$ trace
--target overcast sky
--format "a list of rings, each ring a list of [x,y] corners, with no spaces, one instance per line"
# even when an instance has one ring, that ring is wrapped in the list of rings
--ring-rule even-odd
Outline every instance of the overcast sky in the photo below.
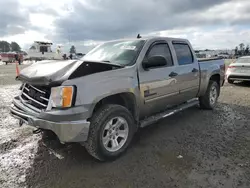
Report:
[[[65,48],[73,44],[79,49],[84,52],[100,41],[128,37],[135,37],[140,32],[142,36],[149,35],[155,35],[188,38],[196,49],[203,49],[207,48],[220,49],[226,49],[233,48],[240,43],[250,43],[250,0],[59,0],[0,0],[0,40],[17,41],[25,50],[35,40],[51,41],[55,44],[63,44]]]

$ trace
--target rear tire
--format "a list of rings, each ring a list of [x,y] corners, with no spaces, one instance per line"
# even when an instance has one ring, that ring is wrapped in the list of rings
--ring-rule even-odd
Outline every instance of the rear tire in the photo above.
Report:
[[[199,98],[200,106],[203,109],[208,109],[212,110],[215,106],[220,93],[220,89],[218,83],[215,81],[210,80],[205,95]]]
[[[107,161],[114,160],[123,154],[126,150],[131,142],[135,132],[136,128],[134,119],[129,111],[124,107],[119,105],[110,104],[102,106],[99,110],[96,111],[91,119],[91,123],[88,137],[87,141],[83,143],[89,154],[95,158],[101,161]],[[124,138],[118,136],[118,132],[124,135]],[[123,125],[125,129],[120,129]],[[128,132],[124,131],[127,130]]]
[[[229,79],[227,80],[229,84],[234,84],[234,81]]]

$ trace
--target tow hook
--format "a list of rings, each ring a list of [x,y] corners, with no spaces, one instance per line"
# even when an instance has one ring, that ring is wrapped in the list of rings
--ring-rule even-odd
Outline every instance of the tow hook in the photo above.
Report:
[[[43,131],[39,128],[35,130],[33,130],[33,134],[37,134]]]

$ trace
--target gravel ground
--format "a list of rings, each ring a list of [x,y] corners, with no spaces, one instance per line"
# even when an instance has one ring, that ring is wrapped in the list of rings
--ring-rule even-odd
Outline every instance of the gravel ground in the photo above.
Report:
[[[18,83],[14,80],[15,70],[13,65],[0,66],[0,105],[0,183],[5,187],[48,187],[52,188],[87,187],[122,187],[126,188],[133,187],[154,187],[213,188],[250,188],[250,182],[250,93],[250,83],[240,83],[233,85],[226,84],[222,89],[218,105],[214,111],[207,111],[194,107],[166,119],[142,130],[137,134],[131,147],[124,156],[114,162],[108,163],[97,162],[88,155],[84,148],[77,144],[62,145],[55,139],[48,138],[39,134],[34,136],[29,126],[18,127],[18,122],[8,115],[8,107],[13,96],[17,93]]]

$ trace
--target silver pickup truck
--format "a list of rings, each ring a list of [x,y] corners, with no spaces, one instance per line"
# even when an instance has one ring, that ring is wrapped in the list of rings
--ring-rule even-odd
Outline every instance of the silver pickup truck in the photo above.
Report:
[[[17,79],[22,82],[20,94],[14,98],[10,111],[11,115],[19,119],[20,125],[26,123],[43,131],[48,130],[54,132],[62,143],[71,142],[80,142],[93,157],[103,161],[116,159],[127,149],[138,128],[144,127],[187,108],[199,104],[202,109],[213,109],[220,94],[220,88],[224,83],[225,67],[223,59],[208,59],[198,60],[188,40],[175,38],[153,37],[150,38],[130,39],[118,40],[106,42],[96,47],[84,56],[81,60],[43,61],[33,64],[22,70]]]

